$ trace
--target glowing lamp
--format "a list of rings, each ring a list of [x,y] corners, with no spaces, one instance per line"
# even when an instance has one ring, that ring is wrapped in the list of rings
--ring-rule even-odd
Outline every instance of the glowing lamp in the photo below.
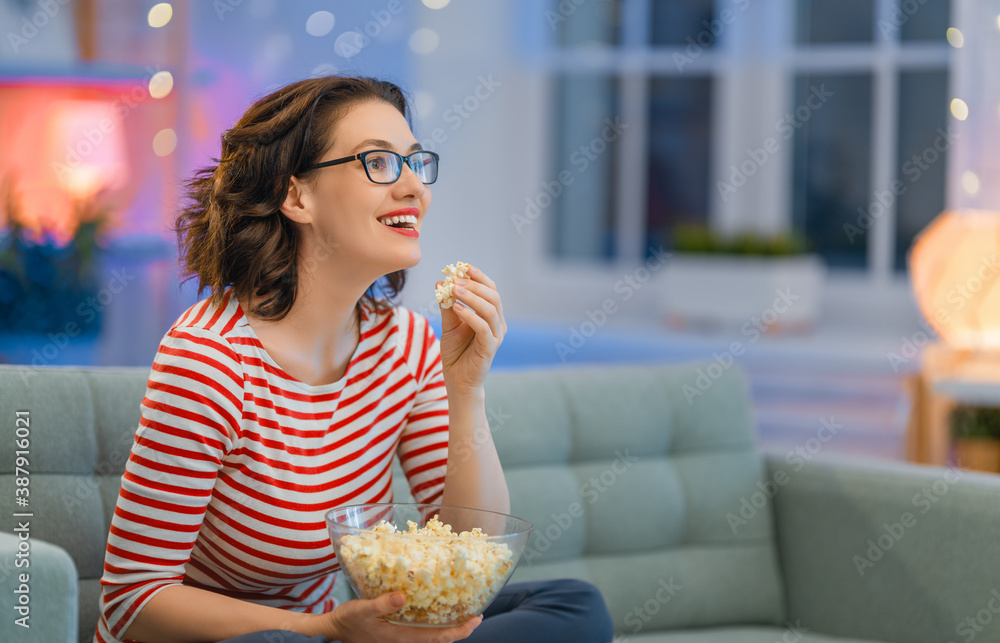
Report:
[[[1000,349],[1000,213],[980,210],[945,211],[922,231],[913,246],[910,256],[910,273],[917,302],[921,312],[943,340],[953,348],[967,350]]]
[[[103,189],[115,189],[124,185],[129,175],[122,122],[112,102],[93,100],[60,100],[51,105],[48,117],[48,132],[49,154],[52,169],[61,188],[73,198],[87,199]]]

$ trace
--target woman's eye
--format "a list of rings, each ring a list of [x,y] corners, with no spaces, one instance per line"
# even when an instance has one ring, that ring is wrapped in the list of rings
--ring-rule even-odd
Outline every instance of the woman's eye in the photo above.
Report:
[[[368,165],[371,170],[379,172],[383,171],[385,166],[384,160],[378,157],[373,157],[368,160]]]

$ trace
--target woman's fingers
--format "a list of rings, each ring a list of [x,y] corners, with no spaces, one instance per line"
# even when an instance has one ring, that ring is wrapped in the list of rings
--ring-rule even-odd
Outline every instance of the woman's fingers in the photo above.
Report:
[[[489,323],[473,308],[464,306],[455,305],[452,308],[457,317],[463,321],[472,328],[478,338],[482,339],[484,337],[492,338],[493,342],[499,342],[499,338],[495,334]],[[485,342],[489,347],[490,340],[486,339]]]
[[[506,325],[503,313],[502,303],[495,282],[480,270],[475,267],[470,265],[468,272],[468,276],[474,283],[477,282],[486,286],[487,296],[480,292],[479,294],[493,303],[496,308],[502,323],[504,332],[506,331]]]
[[[482,284],[463,279],[455,280],[452,291],[454,297],[471,308],[478,316],[486,322],[492,335],[498,340],[502,338],[504,333],[504,327],[501,316],[496,305],[489,298],[492,292],[494,298],[499,296]]]

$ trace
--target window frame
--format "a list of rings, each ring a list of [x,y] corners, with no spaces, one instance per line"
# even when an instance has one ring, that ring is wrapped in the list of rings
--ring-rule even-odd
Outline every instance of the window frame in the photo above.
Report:
[[[554,277],[556,287],[634,268],[645,256],[648,137],[648,82],[651,77],[687,77],[705,74],[713,79],[708,221],[713,229],[725,233],[748,227],[766,233],[792,229],[792,167],[795,147],[789,138],[745,188],[748,194],[726,202],[715,187],[717,181],[726,179],[728,168],[744,159],[747,147],[760,146],[774,122],[792,108],[796,74],[870,72],[872,79],[870,194],[890,190],[900,171],[897,156],[899,73],[905,71],[946,71],[953,77],[951,46],[944,42],[901,42],[901,28],[886,30],[877,25],[892,22],[897,0],[875,0],[873,39],[870,43],[808,45],[796,43],[795,0],[773,0],[762,3],[720,0],[715,3],[716,19],[726,7],[736,15],[717,36],[715,45],[691,57],[685,47],[654,47],[648,44],[648,21],[652,8],[651,0],[624,0],[622,7],[622,40],[619,46],[559,48],[554,35],[537,58],[542,74],[551,79],[566,73],[612,74],[620,82],[620,117],[629,126],[618,141],[620,162],[614,170],[615,191],[616,259],[570,260],[552,256],[547,238],[535,241],[532,263]],[[831,276],[855,287],[909,288],[907,276],[894,270],[897,209],[894,201],[884,216],[876,218],[865,234],[867,269],[831,268]],[[544,140],[544,157],[552,155],[551,142]],[[678,55],[690,58],[683,69],[678,69]],[[538,226],[540,236],[549,236],[549,226]],[[764,59],[764,66],[746,63]]]

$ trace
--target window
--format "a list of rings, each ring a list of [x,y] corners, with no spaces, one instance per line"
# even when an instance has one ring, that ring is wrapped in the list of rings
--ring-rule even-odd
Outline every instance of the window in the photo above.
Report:
[[[553,23],[551,46],[543,57],[545,70],[553,80],[551,176],[570,179],[561,198],[553,199],[546,250],[557,261],[634,262],[661,243],[669,247],[672,228],[682,222],[705,222],[720,231],[799,231],[831,267],[863,271],[876,280],[889,280],[905,267],[906,253],[915,234],[944,207],[949,47],[945,39],[951,7],[947,0],[590,0]],[[608,137],[606,129],[618,119],[621,134]]]

